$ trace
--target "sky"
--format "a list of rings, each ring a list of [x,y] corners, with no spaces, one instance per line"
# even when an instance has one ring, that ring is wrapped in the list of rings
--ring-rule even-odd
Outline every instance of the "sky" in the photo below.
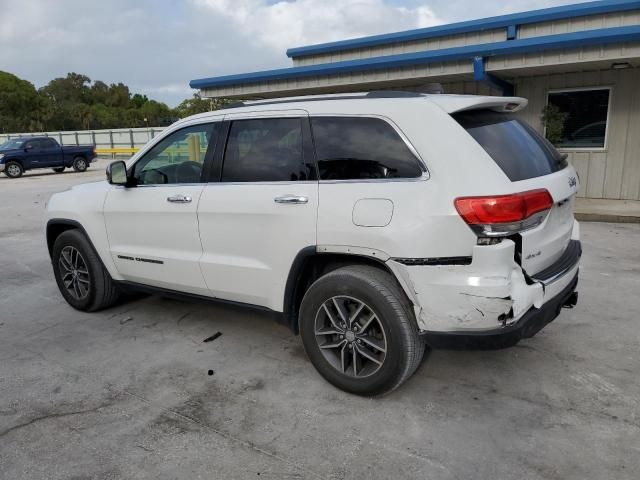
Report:
[[[581,0],[429,0],[67,0],[0,0],[0,70],[8,71],[41,87],[50,80],[73,71],[107,83],[124,82],[133,91],[174,106],[195,92],[187,84],[192,79],[291,66],[291,60],[284,54],[287,48],[435,25],[573,3]]]

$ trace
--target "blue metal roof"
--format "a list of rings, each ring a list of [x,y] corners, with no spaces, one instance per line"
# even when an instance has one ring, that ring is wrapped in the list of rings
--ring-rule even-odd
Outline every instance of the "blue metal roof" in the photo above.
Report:
[[[193,88],[206,88],[258,83],[262,82],[316,76],[394,68],[448,61],[453,61],[478,57],[490,57],[498,55],[510,55],[595,45],[634,41],[640,41],[640,25],[608,28],[545,36],[458,47],[353,60],[240,74],[192,80],[189,86]]]
[[[511,27],[519,25],[571,18],[581,16],[625,11],[629,10],[640,9],[640,1],[634,0],[602,0],[590,2],[549,8],[520,13],[499,16],[432,27],[333,42],[308,46],[298,47],[287,50],[287,56],[294,58],[323,53],[334,52],[368,47],[399,42],[406,42],[462,33],[475,32],[504,27]]]

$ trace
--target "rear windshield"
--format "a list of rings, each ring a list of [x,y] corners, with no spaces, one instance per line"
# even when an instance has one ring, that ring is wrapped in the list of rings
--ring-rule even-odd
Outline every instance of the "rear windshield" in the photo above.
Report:
[[[557,151],[554,146],[532,128],[524,122],[518,119],[512,114],[495,112],[488,110],[472,110],[452,114],[453,118],[477,141],[503,171],[512,182],[547,175],[565,168],[567,164],[564,156]]]

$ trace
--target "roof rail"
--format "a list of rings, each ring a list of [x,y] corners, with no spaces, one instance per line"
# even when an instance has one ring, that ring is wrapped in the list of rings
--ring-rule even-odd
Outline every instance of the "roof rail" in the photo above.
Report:
[[[425,94],[438,93],[443,93],[441,85],[438,91],[418,92],[409,91],[381,90],[340,94],[324,94],[293,97],[287,97],[246,102],[240,101],[220,107],[222,109],[232,109],[242,107],[304,102],[334,100],[372,99],[413,98],[423,97]]]

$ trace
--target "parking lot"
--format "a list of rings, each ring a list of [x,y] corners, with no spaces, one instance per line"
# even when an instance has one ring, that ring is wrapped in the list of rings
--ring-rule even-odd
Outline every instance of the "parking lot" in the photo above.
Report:
[[[189,303],[157,297],[142,297],[100,313],[88,314],[72,310],[57,292],[44,239],[44,208],[49,195],[79,183],[103,179],[104,159],[83,174],[34,171],[15,181],[0,176],[0,478],[13,479],[219,478],[450,479],[481,478],[510,479],[640,479],[640,224],[582,223],[584,256],[579,287],[580,302],[533,338],[510,349],[494,351],[433,351],[405,386],[381,399],[365,399],[342,393],[323,380],[307,360],[299,338],[261,314],[209,304]],[[202,341],[220,332],[214,341]]]

